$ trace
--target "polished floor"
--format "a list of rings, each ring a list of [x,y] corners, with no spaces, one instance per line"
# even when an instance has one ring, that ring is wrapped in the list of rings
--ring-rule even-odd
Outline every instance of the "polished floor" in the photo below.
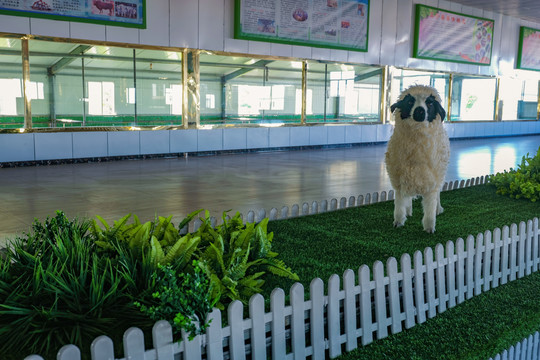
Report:
[[[136,214],[142,221],[153,219],[155,215],[167,216],[174,215],[173,222],[178,223],[183,216],[199,208],[207,209],[218,218],[225,209],[246,213],[250,210],[278,208],[283,206],[334,198],[354,196],[376,191],[389,190],[391,186],[384,165],[385,144],[344,148],[198,156],[175,158],[13,168],[0,168],[0,242],[28,229],[34,218],[42,220],[62,209],[68,216],[94,218],[97,214],[111,222],[129,213]],[[540,135],[530,136],[451,141],[451,161],[447,174],[447,180],[465,179],[499,172],[516,166],[527,152],[535,154],[540,144]]]

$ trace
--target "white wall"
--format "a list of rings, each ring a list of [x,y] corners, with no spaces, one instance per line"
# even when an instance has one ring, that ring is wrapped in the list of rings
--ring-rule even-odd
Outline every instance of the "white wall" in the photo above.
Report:
[[[69,38],[151,45],[183,47],[249,54],[293,57],[370,64],[394,65],[405,67],[488,75],[506,75],[513,72],[517,49],[520,26],[540,28],[540,23],[527,22],[519,19],[465,6],[444,0],[372,0],[370,14],[369,48],[367,52],[337,50],[233,39],[234,15],[234,0],[147,0],[147,29],[136,29],[111,26],[0,15],[0,32],[40,35]],[[481,66],[424,60],[412,58],[412,34],[414,26],[414,6],[416,2],[456,12],[493,19],[495,23],[494,42],[491,66]]]
[[[0,162],[12,162],[69,159],[100,157],[131,156],[158,154],[168,154],[255,149],[265,149],[310,146],[340,145],[355,143],[378,143],[388,141],[392,133],[392,125],[375,124],[377,125],[347,125],[305,126],[266,128],[231,128],[207,130],[190,129],[185,130],[129,131],[113,131],[42,133],[0,134]],[[507,122],[473,123],[444,123],[450,139],[477,137],[489,137],[511,135],[540,134],[540,121],[513,121]]]

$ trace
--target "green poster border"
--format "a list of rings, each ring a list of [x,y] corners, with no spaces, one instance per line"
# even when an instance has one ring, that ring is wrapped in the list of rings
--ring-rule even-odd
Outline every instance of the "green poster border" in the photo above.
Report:
[[[369,46],[369,36],[371,4],[371,0],[367,0],[368,5],[367,18],[367,27],[365,49],[342,45],[335,45],[322,42],[312,41],[306,41],[284,38],[269,36],[249,34],[242,31],[241,14],[242,0],[235,0],[234,19],[234,38],[244,40],[260,41],[277,43],[291,45],[309,46],[311,47],[335,49],[356,51],[359,52],[368,52]]]
[[[14,16],[37,18],[47,19],[52,20],[69,21],[102,25],[116,26],[121,27],[133,28],[146,29],[146,0],[142,0],[142,24],[137,24],[120,22],[109,20],[90,19],[86,18],[66,15],[50,15],[43,13],[36,13],[28,11],[20,10],[16,10],[0,9],[0,14]]]
[[[529,27],[521,26],[519,36],[518,51],[516,63],[516,68],[518,69],[534,71],[540,71],[540,69],[534,68],[525,67],[521,66],[523,52],[523,48],[524,34],[526,30],[531,30],[535,32],[539,32],[540,34],[540,29],[531,28]]]
[[[419,20],[421,8],[425,8],[432,9],[445,12],[462,16],[481,20],[490,21],[493,23],[493,28],[495,28],[495,21],[492,19],[474,16],[462,13],[455,12],[440,8],[438,8],[421,4],[416,4],[415,15],[414,41],[413,44],[413,57],[421,59],[450,62],[455,63],[459,63],[471,65],[486,66],[490,66],[492,61],[493,49],[493,42],[494,40],[492,35],[490,51],[489,62],[488,64],[481,63],[465,61],[453,60],[442,58],[422,56],[418,56],[419,29]]]

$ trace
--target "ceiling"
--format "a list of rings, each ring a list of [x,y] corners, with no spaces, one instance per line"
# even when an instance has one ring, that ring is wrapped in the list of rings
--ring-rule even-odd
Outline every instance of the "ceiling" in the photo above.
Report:
[[[482,9],[488,11],[523,19],[528,21],[539,22],[540,20],[540,0],[450,0],[453,2],[472,7]]]

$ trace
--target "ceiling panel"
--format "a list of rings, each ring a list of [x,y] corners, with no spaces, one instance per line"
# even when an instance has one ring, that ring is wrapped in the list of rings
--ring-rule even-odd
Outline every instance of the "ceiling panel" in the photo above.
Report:
[[[497,13],[519,18],[529,21],[538,22],[540,21],[540,0],[452,0],[452,2]]]

